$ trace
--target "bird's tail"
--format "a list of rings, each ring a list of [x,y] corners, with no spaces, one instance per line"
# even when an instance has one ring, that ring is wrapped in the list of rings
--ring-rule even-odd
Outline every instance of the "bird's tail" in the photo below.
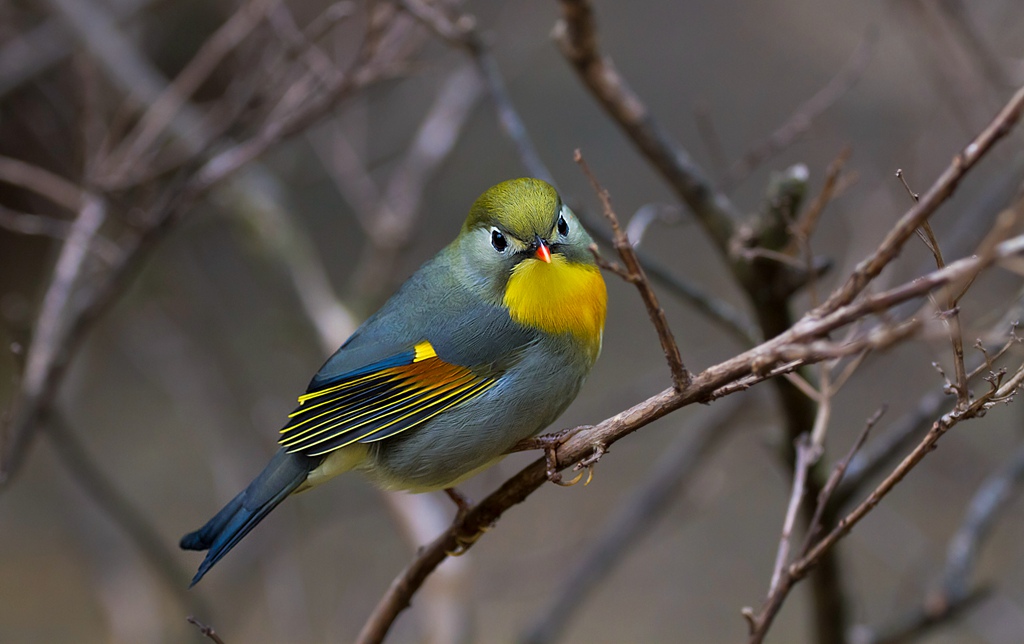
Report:
[[[207,554],[191,582],[190,587],[198,583],[208,570],[226,554],[275,507],[305,481],[310,471],[316,467],[318,459],[311,459],[298,454],[287,454],[281,449],[255,479],[200,529],[186,535],[180,541],[180,548],[191,550],[208,550]]]

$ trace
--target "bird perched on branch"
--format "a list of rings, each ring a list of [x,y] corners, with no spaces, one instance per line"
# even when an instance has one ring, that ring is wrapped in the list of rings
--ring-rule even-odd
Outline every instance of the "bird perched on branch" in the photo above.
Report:
[[[182,549],[209,550],[193,579],[193,586],[282,500],[349,470],[360,471],[383,488],[418,492],[448,489],[499,460],[518,442],[535,435],[555,421],[575,397],[600,352],[606,311],[606,287],[589,247],[593,241],[554,189],[542,180],[523,178],[494,185],[475,201],[458,237],[410,277],[379,311],[363,323],[315,375],[281,433],[279,450],[261,473],[202,528],[181,538]]]

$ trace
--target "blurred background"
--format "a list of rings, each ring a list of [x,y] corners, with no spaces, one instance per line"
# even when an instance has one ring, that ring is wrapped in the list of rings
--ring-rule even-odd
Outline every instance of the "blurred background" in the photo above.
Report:
[[[0,0],[0,341],[0,400],[11,421],[29,346],[61,248],[76,217],[54,176],[105,199],[69,310],[89,302],[124,248],[143,247],[110,304],[77,342],[16,475],[0,488],[0,642],[202,642],[205,637],[184,619],[193,614],[229,642],[351,642],[384,590],[420,544],[438,534],[455,511],[445,498],[388,499],[355,475],[284,503],[195,589],[184,590],[201,556],[177,550],[179,536],[201,525],[258,472],[274,449],[278,429],[324,358],[407,276],[455,236],[472,200],[497,181],[529,174],[467,52],[386,2],[182,0]],[[1024,12],[1015,0],[620,2],[595,1],[601,47],[663,125],[746,214],[760,212],[772,174],[805,163],[811,195],[820,191],[828,165],[849,147],[843,189],[826,210],[811,247],[833,263],[819,286],[827,290],[873,247],[911,202],[895,171],[921,193],[1024,81]],[[737,642],[747,638],[741,608],[759,605],[766,593],[791,483],[774,390],[766,384],[708,406],[684,408],[615,445],[587,487],[546,486],[502,519],[465,557],[447,563],[396,624],[389,642],[556,641],[572,642]],[[587,91],[550,37],[561,8],[554,0],[447,2],[441,15],[472,14],[477,35],[539,155],[568,201],[600,228],[599,203],[572,157],[579,147],[649,259],[751,318],[746,298],[693,218]],[[850,642],[864,641],[920,609],[942,578],[946,551],[979,487],[1021,449],[1021,409],[1010,405],[958,429],[837,548]],[[944,383],[931,362],[950,367],[948,340],[918,339],[869,358],[834,399],[826,463],[844,455],[870,415],[888,403],[874,441],[928,401],[940,414],[950,402],[921,398]],[[671,385],[659,344],[634,288],[609,275],[610,310],[601,359],[582,393],[555,428],[598,422]],[[968,579],[989,592],[921,636],[925,642],[1009,643],[1024,640],[1024,502],[1013,496],[992,523]],[[1013,135],[973,173],[931,222],[948,260],[969,254],[1024,176],[1020,133]],[[659,470],[686,478],[663,486],[666,506],[633,536],[604,577],[574,584],[566,578]],[[696,311],[663,282],[655,283],[688,367],[699,371],[746,348],[735,335]],[[986,275],[961,305],[967,346],[997,326],[1019,285],[1006,273]],[[144,234],[200,168],[213,173],[254,140],[258,157],[192,200],[154,234]],[[792,592],[768,641],[814,641],[807,582]],[[537,455],[517,454],[465,484],[464,493],[480,499]],[[932,255],[915,240],[882,280],[893,285],[929,270]],[[569,597],[558,638],[536,635],[548,609]],[[49,171],[39,184],[11,159]]]

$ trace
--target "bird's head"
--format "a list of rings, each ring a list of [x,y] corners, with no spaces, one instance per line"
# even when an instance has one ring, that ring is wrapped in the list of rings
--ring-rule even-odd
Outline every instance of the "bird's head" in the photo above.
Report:
[[[571,209],[565,205],[553,187],[539,179],[521,178],[498,183],[482,194],[473,205],[461,232],[459,249],[467,258],[471,272],[488,298],[507,307],[513,319],[520,323],[554,333],[571,333],[597,343],[598,348],[605,318],[606,298],[605,285],[589,247],[593,242]]]

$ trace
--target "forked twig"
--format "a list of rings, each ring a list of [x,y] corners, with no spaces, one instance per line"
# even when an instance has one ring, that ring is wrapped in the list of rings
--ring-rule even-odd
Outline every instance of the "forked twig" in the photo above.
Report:
[[[674,386],[677,391],[681,391],[690,383],[690,375],[683,363],[680,352],[664,313],[628,238],[622,229],[611,205],[610,196],[607,190],[601,186],[589,168],[580,151],[576,149],[574,159],[584,172],[601,201],[604,213],[613,231],[613,243],[625,266],[625,269],[616,268],[609,264],[604,265],[638,288],[649,316],[655,327],[670,369]],[[596,255],[596,248],[592,247],[591,251]]]

